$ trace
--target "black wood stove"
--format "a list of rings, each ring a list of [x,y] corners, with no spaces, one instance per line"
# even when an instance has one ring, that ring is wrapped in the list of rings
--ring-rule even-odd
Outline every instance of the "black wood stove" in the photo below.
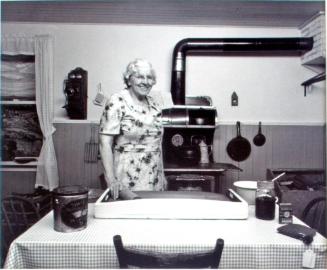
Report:
[[[191,38],[184,39],[177,43],[173,51],[171,90],[172,98],[175,105],[171,108],[163,110],[162,115],[164,124],[163,151],[164,170],[168,183],[168,188],[172,190],[199,190],[219,192],[219,175],[229,169],[240,169],[231,164],[215,163],[213,159],[213,142],[214,134],[217,123],[217,110],[212,105],[210,97],[189,97],[185,96],[185,86],[186,56],[188,52],[213,52],[217,55],[236,53],[238,54],[257,53],[269,55],[274,54],[294,54],[299,55],[311,49],[313,45],[313,38]]]
[[[171,108],[163,110],[162,115],[164,123],[163,154],[164,167],[169,189],[172,190],[193,190],[216,191],[216,178],[217,171],[213,167],[213,141],[215,128],[217,124],[217,110],[212,105],[211,98],[202,96],[203,97],[186,97],[186,105],[177,105]],[[223,172],[222,168],[218,168],[219,173]]]

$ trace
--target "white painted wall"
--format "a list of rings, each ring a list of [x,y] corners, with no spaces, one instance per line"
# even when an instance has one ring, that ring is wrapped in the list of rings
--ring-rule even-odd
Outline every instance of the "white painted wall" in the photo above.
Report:
[[[12,33],[25,35],[46,34],[54,35],[55,42],[55,65],[54,69],[55,109],[55,117],[59,119],[66,116],[65,110],[61,108],[64,104],[63,82],[68,72],[76,67],[82,67],[88,71],[88,94],[89,98],[88,107],[88,121],[98,121],[103,108],[93,105],[92,101],[96,93],[96,87],[100,82],[107,96],[123,88],[122,74],[128,62],[136,58],[146,58],[152,63],[157,72],[157,84],[154,88],[155,91],[163,91],[169,95],[170,88],[172,51],[176,43],[183,38],[196,37],[294,37],[301,36],[299,30],[292,28],[270,28],[226,27],[134,25],[48,24],[3,23],[2,28],[2,34]],[[325,122],[325,83],[321,82],[314,85],[305,98],[301,83],[316,74],[312,71],[302,66],[300,57],[221,57],[189,56],[187,62],[186,91],[188,95],[210,95],[217,110],[220,123],[233,123],[237,120],[247,123],[261,121],[265,124],[281,123],[288,124],[321,124]],[[235,90],[239,97],[239,107],[231,107],[231,94]]]

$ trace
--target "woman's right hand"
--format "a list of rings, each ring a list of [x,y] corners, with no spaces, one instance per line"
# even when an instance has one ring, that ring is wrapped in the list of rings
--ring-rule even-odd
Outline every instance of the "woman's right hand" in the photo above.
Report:
[[[99,139],[99,147],[101,158],[104,168],[104,172],[105,180],[107,184],[107,186],[110,190],[111,197],[115,200],[119,198],[119,192],[121,188],[121,184],[116,178],[114,172],[113,155],[112,146],[114,138],[114,136],[102,134],[100,134]]]

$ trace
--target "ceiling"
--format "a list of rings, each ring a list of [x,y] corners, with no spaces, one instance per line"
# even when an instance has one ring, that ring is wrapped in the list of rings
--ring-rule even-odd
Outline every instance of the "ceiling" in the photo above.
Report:
[[[298,1],[281,1],[277,0],[269,1],[253,1],[193,0],[109,0],[105,1],[24,1],[20,2],[14,1],[1,1],[2,22],[34,22],[69,23],[118,23],[141,24],[197,25],[216,25],[249,26],[295,27],[299,26],[319,12],[325,10],[325,1],[306,0]]]

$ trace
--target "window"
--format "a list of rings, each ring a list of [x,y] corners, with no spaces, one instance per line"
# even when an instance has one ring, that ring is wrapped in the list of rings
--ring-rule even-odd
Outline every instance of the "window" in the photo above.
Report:
[[[1,55],[1,98],[2,130],[1,134],[2,148],[1,157],[2,161],[21,161],[31,157],[38,158],[41,149],[43,137],[40,128],[36,110],[35,93],[35,65],[34,56],[28,55]]]

